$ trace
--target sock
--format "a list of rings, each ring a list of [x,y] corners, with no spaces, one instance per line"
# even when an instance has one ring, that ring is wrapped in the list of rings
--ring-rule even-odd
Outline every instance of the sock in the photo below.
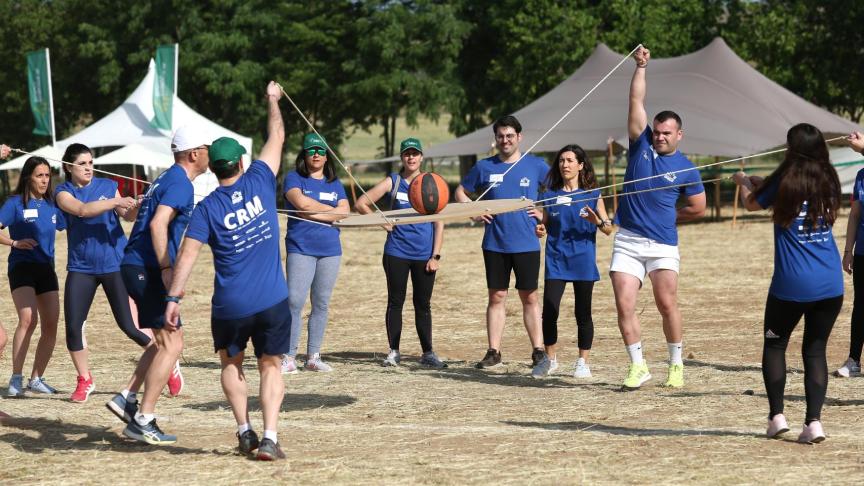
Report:
[[[269,439],[275,443],[278,444],[277,433],[276,431],[270,430],[266,430],[265,429],[263,438],[265,439]]]
[[[632,344],[625,347],[632,363],[640,364],[643,362],[642,349],[641,341]]]
[[[241,435],[247,431],[252,429],[249,423],[245,423],[241,425],[238,425],[237,429],[238,431],[238,435]]]
[[[135,416],[135,420],[138,425],[146,425],[156,418],[154,414],[145,414],[138,412]]]
[[[126,398],[127,402],[130,403],[137,403],[137,394],[134,392],[129,392]]]
[[[669,364],[683,364],[682,353],[683,343],[667,343],[667,345],[669,356]]]

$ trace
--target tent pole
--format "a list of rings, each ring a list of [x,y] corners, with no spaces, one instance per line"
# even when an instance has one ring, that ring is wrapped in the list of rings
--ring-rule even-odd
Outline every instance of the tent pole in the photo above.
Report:
[[[617,216],[618,204],[617,186],[616,179],[616,171],[614,165],[614,159],[610,165],[612,180],[613,202],[613,214]]]
[[[132,163],[133,167],[133,179],[136,179],[132,181],[131,181],[133,189],[133,194],[136,199],[137,199],[138,194],[137,190],[138,186],[137,185],[138,183],[137,178],[138,180],[137,171],[137,165]]]
[[[737,210],[739,201],[740,187],[736,184],[734,196],[733,207],[733,211],[732,226],[733,230],[736,226],[737,220]],[[743,172],[744,166],[744,162],[742,159],[741,164],[741,169]]]
[[[612,164],[613,152],[613,145],[612,145],[614,141],[612,137],[607,138],[607,151],[605,163],[604,174],[604,184],[607,185],[609,184],[610,174],[610,168]]]

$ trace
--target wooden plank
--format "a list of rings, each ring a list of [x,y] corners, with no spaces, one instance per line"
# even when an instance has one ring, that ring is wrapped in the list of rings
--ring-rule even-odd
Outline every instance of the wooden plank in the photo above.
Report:
[[[334,223],[335,226],[344,227],[364,227],[379,226],[389,224],[398,225],[422,223],[451,220],[466,219],[483,215],[492,215],[532,208],[534,204],[530,199],[501,199],[497,200],[485,200],[462,203],[449,203],[440,213],[424,215],[417,213],[413,208],[372,213],[364,215],[354,214]]]

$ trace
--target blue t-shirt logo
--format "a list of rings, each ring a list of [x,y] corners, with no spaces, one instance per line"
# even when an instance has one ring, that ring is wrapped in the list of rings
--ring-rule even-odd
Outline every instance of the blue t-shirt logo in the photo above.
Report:
[[[526,177],[524,177],[520,179],[520,187],[529,187],[530,183],[530,179]]]
[[[677,178],[676,174],[670,172],[663,175],[664,179],[671,183],[673,183]]]
[[[57,221],[57,215],[55,214],[53,214],[51,220],[53,222],[51,223],[56,225]]]
[[[238,204],[243,201],[242,200],[242,192],[240,191],[234,191],[231,197],[232,204]]]

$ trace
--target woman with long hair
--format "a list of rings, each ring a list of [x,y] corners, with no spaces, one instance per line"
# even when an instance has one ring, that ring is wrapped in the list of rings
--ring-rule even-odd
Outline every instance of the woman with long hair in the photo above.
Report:
[[[401,360],[400,345],[402,326],[402,310],[406,296],[409,274],[412,282],[415,325],[423,354],[420,360],[422,366],[440,369],[448,366],[433,352],[432,341],[431,297],[441,256],[444,225],[441,221],[433,223],[402,225],[386,228],[388,232],[382,259],[387,285],[387,306],[385,318],[389,349],[389,353],[382,362],[382,366],[398,366]],[[408,196],[410,183],[420,174],[423,158],[421,142],[415,138],[407,138],[400,145],[401,171],[390,174],[359,198],[355,206],[357,211],[362,214],[371,213],[373,203],[386,196],[389,209],[405,209],[411,207]]]
[[[296,214],[310,221],[289,219],[286,238],[286,266],[291,316],[290,352],[283,357],[282,373],[293,373],[298,370],[295,361],[302,319],[301,313],[309,295],[312,307],[308,322],[307,349],[305,369],[310,371],[330,372],[332,368],[320,358],[320,351],[327,323],[330,297],[337,278],[342,253],[339,228],[314,223],[319,222],[329,223],[344,218],[349,210],[346,193],[327,154],[326,143],[318,134],[310,133],[304,137],[302,149],[296,159],[296,170],[287,173],[283,182],[283,192],[288,208],[303,211]]]
[[[577,378],[590,378],[591,374],[588,362],[593,340],[594,329],[591,309],[594,283],[600,279],[596,263],[596,233],[599,228],[606,236],[612,232],[612,225],[607,215],[597,184],[593,166],[585,151],[579,145],[567,145],[558,151],[555,158],[555,166],[550,170],[545,183],[547,190],[540,195],[541,200],[545,200],[542,221],[537,227],[538,237],[546,236],[543,307],[542,312],[543,337],[549,365],[533,369],[532,376],[540,378],[554,372],[558,368],[557,353],[558,321],[561,300],[568,282],[572,284],[574,292],[574,304],[577,329],[579,356],[574,366],[573,376]]]
[[[150,337],[136,328],[130,309],[129,297],[120,273],[120,265],[127,240],[117,216],[133,222],[137,213],[137,202],[135,198],[119,196],[118,184],[114,180],[94,177],[92,152],[87,146],[75,143],[68,146],[62,158],[66,182],[58,186],[55,192],[56,205],[64,212],[68,231],[68,251],[67,276],[64,289],[64,315],[66,331],[66,343],[78,375],[76,387],[70,398],[74,402],[84,403],[96,387],[89,368],[84,326],[97,288],[101,285],[111,307],[115,320],[122,331],[139,346],[145,347],[151,343]]]
[[[764,337],[762,367],[769,404],[767,435],[771,439],[790,430],[784,415],[784,392],[786,377],[785,353],[792,332],[803,315],[804,331],[802,350],[805,372],[804,380],[807,408],[803,429],[797,440],[804,443],[818,443],[825,439],[820,417],[826,394],[828,378],[826,347],[830,334],[843,303],[843,282],[840,257],[832,232],[841,198],[838,175],[831,163],[823,134],[814,126],[803,123],[793,126],[787,133],[787,150],[785,158],[775,171],[765,179],[739,172],[732,177],[740,187],[742,204],[750,211],[772,208],[772,219],[774,223],[774,271],[766,303],[763,332]]]
[[[54,394],[56,390],[45,382],[44,374],[54,349],[59,313],[58,279],[54,269],[54,248],[56,231],[65,229],[65,221],[59,209],[55,206],[52,195],[51,169],[45,158],[34,156],[25,161],[16,189],[0,209],[0,229],[9,227],[9,236],[0,232],[0,243],[12,247],[8,259],[8,277],[13,300],[19,321],[13,336],[13,369],[6,395],[10,397],[22,397],[25,391],[22,372],[31,338],[36,326],[40,323],[40,336],[27,389],[36,393]]]

